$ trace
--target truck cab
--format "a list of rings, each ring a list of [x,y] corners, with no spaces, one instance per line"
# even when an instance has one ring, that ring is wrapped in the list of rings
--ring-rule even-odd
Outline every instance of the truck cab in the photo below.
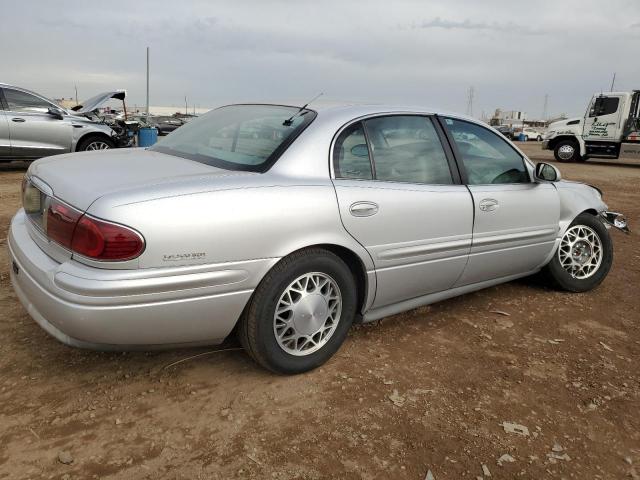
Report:
[[[553,150],[556,160],[563,162],[583,161],[589,158],[612,158],[617,159],[622,154],[640,157],[640,89],[629,92],[611,92],[597,94],[593,96],[585,113],[584,117],[564,120],[550,124],[543,142],[543,149]]]

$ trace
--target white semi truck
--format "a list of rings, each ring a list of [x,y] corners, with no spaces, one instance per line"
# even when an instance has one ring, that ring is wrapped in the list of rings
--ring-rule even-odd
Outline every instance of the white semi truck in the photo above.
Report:
[[[553,150],[556,160],[563,162],[583,161],[589,158],[618,158],[622,155],[640,158],[640,89],[629,92],[615,92],[603,93],[594,95],[584,116],[555,122],[549,125],[548,131],[543,140],[543,149]]]

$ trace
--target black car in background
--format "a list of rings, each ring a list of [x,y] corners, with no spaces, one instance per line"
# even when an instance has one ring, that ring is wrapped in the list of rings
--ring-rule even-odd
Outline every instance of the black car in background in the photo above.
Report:
[[[185,122],[179,118],[173,117],[153,117],[151,121],[152,121],[153,125],[152,126],[158,128],[158,135],[167,135],[174,131],[177,128],[181,127]]]
[[[158,135],[162,136],[167,135],[181,126],[184,125],[185,122],[179,118],[171,116],[156,116],[149,119],[150,126],[155,127],[158,131]]]
[[[507,138],[511,140],[515,138],[515,135],[514,128],[507,125],[498,125],[500,126],[495,126],[494,128]]]

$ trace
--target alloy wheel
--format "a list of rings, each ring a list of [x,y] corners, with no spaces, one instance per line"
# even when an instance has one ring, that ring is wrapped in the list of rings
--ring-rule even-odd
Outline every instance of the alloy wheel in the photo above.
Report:
[[[319,350],[327,343],[335,331],[339,323],[342,310],[342,295],[336,281],[327,274],[319,272],[305,274],[297,278],[284,290],[277,303],[274,316],[273,329],[278,345],[286,352],[292,355],[301,356],[308,355]]]
[[[561,265],[573,278],[580,279],[585,279],[590,277],[596,273],[602,262],[603,256],[603,249],[601,240],[597,233],[590,227],[583,225],[575,225],[567,230],[562,238],[558,252],[558,257]]]
[[[105,142],[98,140],[97,140],[88,144],[85,150],[87,151],[98,150],[103,150],[110,149],[110,145]]]

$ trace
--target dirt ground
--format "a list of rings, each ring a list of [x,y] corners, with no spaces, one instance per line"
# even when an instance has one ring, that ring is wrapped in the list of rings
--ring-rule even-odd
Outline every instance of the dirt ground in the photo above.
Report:
[[[23,165],[0,167],[0,479],[190,479],[267,478],[424,479],[430,469],[435,479],[511,478],[640,479],[640,252],[637,233],[627,236],[614,231],[615,259],[610,275],[597,290],[580,295],[549,290],[533,278],[509,283],[353,329],[341,350],[324,368],[296,377],[275,376],[258,367],[231,341],[228,351],[210,353],[167,367],[178,360],[211,350],[199,349],[146,353],[101,353],[68,348],[47,335],[27,315],[11,290],[5,244],[8,222],[18,206]],[[559,166],[565,177],[599,185],[610,208],[626,213],[633,227],[640,227],[640,162],[592,162]],[[534,160],[551,158],[537,143],[523,146]],[[503,421],[526,426],[529,435],[506,432]]]

